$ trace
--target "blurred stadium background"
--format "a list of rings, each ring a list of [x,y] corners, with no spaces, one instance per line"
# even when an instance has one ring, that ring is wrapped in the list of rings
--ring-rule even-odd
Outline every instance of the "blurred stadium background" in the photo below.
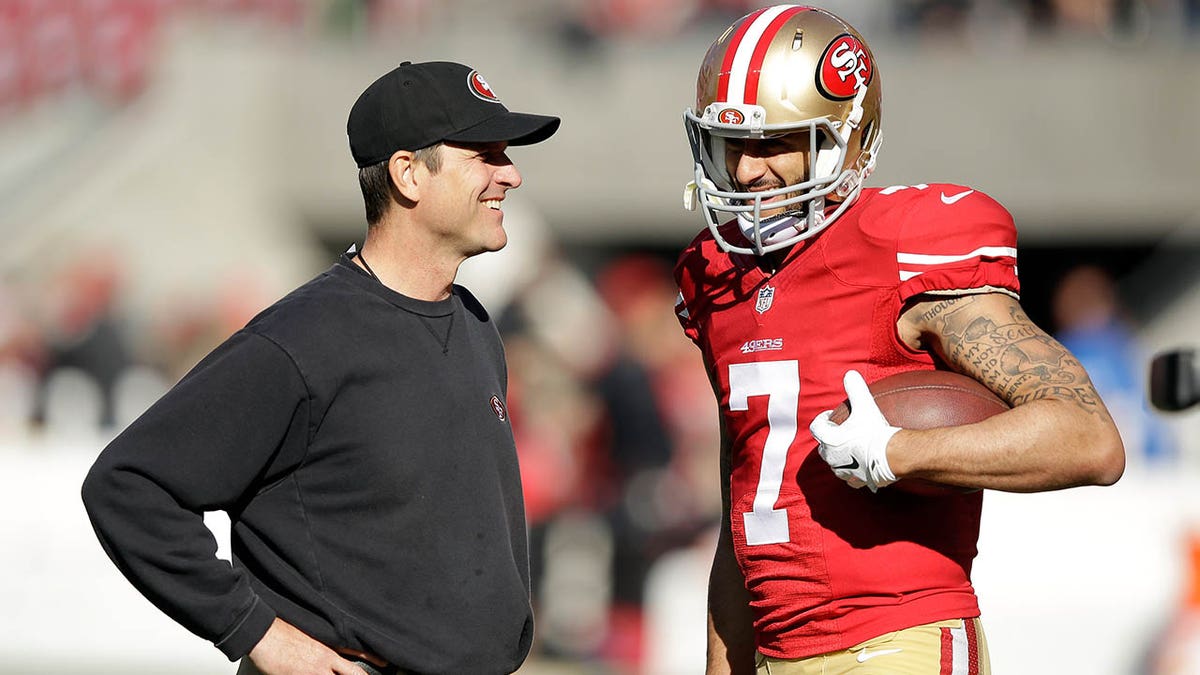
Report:
[[[401,60],[457,60],[478,67],[512,108],[561,115],[564,126],[551,143],[511,152],[526,181],[506,208],[510,247],[465,264],[461,277],[501,320],[510,360],[511,401],[526,485],[535,566],[538,637],[524,673],[684,675],[703,671],[705,583],[718,513],[715,414],[698,356],[674,324],[671,258],[702,225],[680,206],[692,165],[681,122],[702,52],[728,22],[760,4],[743,0],[0,0],[0,458],[0,673],[232,673],[219,652],[166,619],[124,582],[95,541],[77,496],[82,475],[107,441],[216,344],[274,299],[323,269],[364,231],[359,193],[343,127],[357,92]],[[1200,491],[1200,411],[1163,417],[1146,409],[1143,382],[1150,353],[1200,344],[1200,7],[1196,0],[829,0],[823,4],[861,28],[875,51],[884,85],[886,143],[874,186],[952,180],[997,196],[1018,218],[1025,308],[1081,355],[1118,418],[1130,453],[1127,476],[1114,487],[1025,496],[988,493],[976,576],[996,673],[1200,673]],[[223,543],[228,525],[215,514],[210,522]]]

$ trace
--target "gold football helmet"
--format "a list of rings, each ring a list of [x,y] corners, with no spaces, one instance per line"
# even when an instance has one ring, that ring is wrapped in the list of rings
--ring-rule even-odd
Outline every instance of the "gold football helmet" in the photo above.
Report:
[[[842,19],[824,10],[800,5],[778,5],[754,11],[732,24],[709,48],[698,74],[696,108],[685,110],[684,117],[695,163],[695,177],[685,196],[685,205],[694,210],[698,196],[708,225],[724,251],[759,255],[786,247],[815,235],[836,220],[853,203],[874,166],[881,139],[881,84],[874,58],[861,35]],[[807,174],[797,183],[765,191],[741,191],[726,167],[726,138],[759,139],[794,133],[807,133],[810,151]],[[727,240],[717,231],[722,220],[734,215],[749,247]],[[784,212],[765,218],[761,212],[780,209]]]

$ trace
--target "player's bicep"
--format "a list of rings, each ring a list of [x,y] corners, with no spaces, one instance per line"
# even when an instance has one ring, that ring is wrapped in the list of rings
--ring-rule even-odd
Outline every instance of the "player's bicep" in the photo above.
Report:
[[[1014,407],[1038,399],[1055,399],[1068,401],[1090,413],[1102,415],[1107,414],[1089,377],[1077,359],[1056,340],[1032,322],[1014,297],[1000,293],[984,293],[942,298],[933,298],[914,304],[905,312],[904,323],[920,334],[922,345],[933,350],[954,369],[980,381]]]

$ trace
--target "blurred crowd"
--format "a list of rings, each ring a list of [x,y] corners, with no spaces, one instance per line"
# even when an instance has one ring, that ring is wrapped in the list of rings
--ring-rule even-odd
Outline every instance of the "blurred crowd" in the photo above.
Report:
[[[119,255],[103,248],[93,249],[63,261],[48,263],[55,268],[49,284],[35,286],[26,280],[10,279],[0,285],[0,400],[0,439],[9,442],[40,434],[54,438],[73,437],[85,439],[115,433],[132,421],[205,354],[267,304],[265,296],[258,295],[253,280],[238,279],[222,285],[208,298],[169,298],[153,316],[128,313],[124,266]]]
[[[1143,36],[1156,21],[1179,25],[1187,35],[1194,37],[1200,27],[1200,3],[1196,0],[903,0],[867,3],[844,0],[827,0],[816,4],[846,16],[855,16],[857,25],[905,36],[928,37],[964,37],[979,23],[991,31],[1011,23],[1033,36],[1063,35],[1119,38]],[[580,8],[566,18],[567,25],[578,29],[582,35],[600,38],[628,35],[664,36],[681,31],[696,23],[723,25],[765,4],[751,0],[599,0],[586,3],[573,3]]]
[[[165,26],[178,16],[232,18],[315,35],[390,37],[477,18],[481,7],[496,12],[496,6],[480,0],[90,0],[6,0],[0,4],[0,115],[6,107],[82,85],[105,97],[125,101],[143,90],[154,68],[155,51]],[[1193,38],[1200,32],[1200,0],[905,0],[865,3],[852,0],[829,0],[817,4],[851,17],[877,40],[888,34],[902,39],[969,38],[973,35],[1016,32],[1029,36],[1078,37],[1125,41],[1167,32]],[[696,27],[708,31],[765,4],[754,0],[529,0],[502,8],[531,21],[531,29],[544,33],[558,33],[569,50],[588,50],[611,40],[670,37]]]

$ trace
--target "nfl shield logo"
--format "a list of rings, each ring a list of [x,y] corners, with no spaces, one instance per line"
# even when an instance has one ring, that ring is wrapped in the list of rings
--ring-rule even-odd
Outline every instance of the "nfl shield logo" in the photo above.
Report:
[[[755,308],[757,312],[761,314],[769,310],[772,305],[775,292],[775,288],[769,285],[765,285],[758,291],[757,300]]]

